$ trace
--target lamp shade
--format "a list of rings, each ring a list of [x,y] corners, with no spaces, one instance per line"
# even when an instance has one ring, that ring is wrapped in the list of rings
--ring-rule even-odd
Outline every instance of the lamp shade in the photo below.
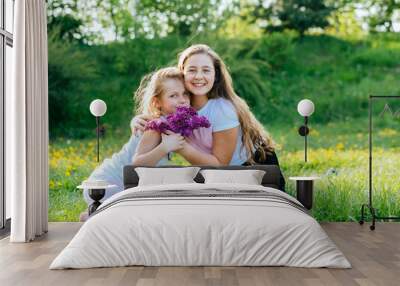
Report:
[[[106,103],[102,100],[98,99],[94,100],[93,100],[90,105],[90,110],[91,114],[97,117],[101,117],[102,116],[106,113],[107,107]]]
[[[298,104],[297,109],[300,115],[304,116],[305,117],[311,116],[313,114],[314,110],[315,109],[314,104],[311,100],[306,99],[302,99]]]

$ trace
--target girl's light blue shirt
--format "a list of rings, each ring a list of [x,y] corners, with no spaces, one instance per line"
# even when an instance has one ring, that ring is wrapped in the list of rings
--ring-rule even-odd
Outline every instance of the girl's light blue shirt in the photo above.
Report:
[[[218,98],[214,99],[209,99],[205,105],[201,109],[197,111],[199,115],[205,116],[210,122],[213,132],[216,132],[225,130],[230,129],[235,127],[239,127],[239,130],[236,142],[236,147],[229,165],[241,165],[247,161],[247,153],[246,149],[243,145],[242,138],[242,131],[237,113],[235,108],[232,102],[226,99],[222,98]]]

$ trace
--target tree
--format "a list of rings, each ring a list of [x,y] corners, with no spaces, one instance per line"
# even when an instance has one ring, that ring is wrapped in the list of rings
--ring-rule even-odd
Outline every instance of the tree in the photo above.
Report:
[[[364,3],[365,6],[364,9],[370,12],[366,18],[368,23],[369,29],[374,32],[384,31],[387,32],[394,32],[393,22],[395,21],[395,16],[399,17],[400,9],[400,0],[365,0]]]
[[[257,22],[266,32],[272,32],[281,31],[287,29],[298,31],[301,37],[309,28],[326,28],[329,24],[327,18],[336,8],[332,5],[323,0],[277,0],[268,6],[265,5],[265,1],[260,0],[253,8],[251,15],[253,22]]]
[[[238,0],[232,0],[227,6],[227,2],[222,0],[191,0],[179,1],[157,0],[139,0],[136,5],[135,10],[143,25],[150,24],[151,31],[157,36],[164,36],[170,34],[174,34],[186,36],[202,31],[209,30],[214,30],[221,25],[237,6]]]
[[[232,15],[237,12],[239,0],[184,0],[178,1],[156,0],[48,0],[48,17],[51,28],[55,26],[59,27],[63,38],[73,39],[84,38],[83,42],[89,44],[98,42],[117,41],[121,42],[140,37],[150,38],[167,36],[172,34],[182,36],[187,36],[206,31],[215,31]]]
[[[48,31],[54,36],[56,33],[61,40],[82,42],[85,37],[82,30],[83,21],[77,16],[78,6],[77,0],[70,1],[56,0],[49,0],[47,6],[47,23]]]
[[[97,42],[103,42],[106,40],[119,40],[131,37],[135,32],[135,23],[131,9],[133,1],[131,0],[74,0],[48,0],[47,10],[48,18],[48,31],[56,30],[62,40],[77,41],[81,43],[90,44]]]
[[[104,28],[111,28],[114,38],[112,39],[118,41],[137,36],[137,31],[135,23],[134,14],[131,10],[134,10],[134,6],[136,1],[126,0],[96,0],[95,6],[87,6],[87,8],[93,11],[96,11],[96,18],[100,25]]]

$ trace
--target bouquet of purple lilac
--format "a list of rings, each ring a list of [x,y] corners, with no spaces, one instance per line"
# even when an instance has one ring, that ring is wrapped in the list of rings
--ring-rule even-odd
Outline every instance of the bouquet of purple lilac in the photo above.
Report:
[[[198,115],[195,109],[191,107],[177,107],[176,112],[167,116],[164,118],[156,119],[149,122],[146,126],[145,130],[154,130],[163,133],[168,130],[169,130],[175,133],[179,133],[183,136],[187,137],[193,134],[193,130],[203,127],[207,128],[211,126],[209,122],[206,117]]]

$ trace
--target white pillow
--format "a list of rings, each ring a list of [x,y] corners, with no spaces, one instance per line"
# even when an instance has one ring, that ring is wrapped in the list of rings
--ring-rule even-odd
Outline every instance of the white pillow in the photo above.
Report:
[[[200,169],[199,167],[193,167],[171,168],[154,168],[138,167],[134,169],[138,173],[139,179],[138,186],[158,185],[173,184],[195,183],[194,179]]]
[[[204,178],[206,183],[229,183],[244,184],[257,185],[261,185],[264,176],[266,172],[262,170],[221,170],[207,169],[200,172]]]

